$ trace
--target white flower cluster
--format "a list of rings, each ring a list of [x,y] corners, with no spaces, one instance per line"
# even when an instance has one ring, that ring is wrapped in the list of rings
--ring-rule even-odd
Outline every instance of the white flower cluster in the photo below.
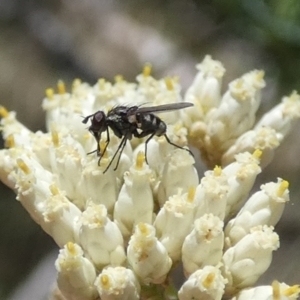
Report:
[[[256,178],[264,166],[270,162],[274,151],[289,131],[295,119],[300,117],[300,96],[294,92],[256,123],[255,115],[260,103],[262,89],[265,85],[262,71],[253,71],[232,82],[223,96],[220,91],[225,70],[220,63],[207,56],[197,67],[199,72],[183,98],[180,93],[180,87],[176,78],[154,79],[148,64],[135,83],[128,83],[118,75],[114,84],[101,79],[93,87],[76,79],[69,94],[62,82],[58,82],[58,92],[48,88],[43,104],[46,114],[48,133],[32,132],[17,121],[15,113],[0,108],[2,131],[7,147],[0,151],[0,179],[17,193],[17,198],[35,221],[52,237],[61,249],[56,262],[58,290],[65,299],[80,300],[105,299],[205,299],[218,300],[223,298],[235,300],[262,299],[296,299],[300,291],[299,286],[291,286],[274,281],[272,286],[253,287],[256,281],[270,266],[273,251],[279,248],[279,238],[274,229],[289,198],[288,182],[282,179],[262,185],[261,190],[248,197]],[[99,163],[97,153],[86,154],[96,149],[95,139],[82,122],[82,117],[100,110],[106,113],[118,105],[156,105],[176,103],[183,101],[193,103],[193,107],[162,114],[163,120],[168,126],[168,136],[172,142],[180,146],[186,146],[188,141],[198,149],[206,163],[213,167],[200,181],[194,165],[194,159],[189,153],[170,144],[164,136],[151,139],[147,146],[147,164],[145,160],[143,139],[134,139],[124,147],[118,167],[114,172],[114,163],[103,173],[121,142],[111,131],[109,144]],[[177,292],[172,282],[172,270],[182,263],[186,280]],[[104,131],[99,147],[103,151],[107,137]]]

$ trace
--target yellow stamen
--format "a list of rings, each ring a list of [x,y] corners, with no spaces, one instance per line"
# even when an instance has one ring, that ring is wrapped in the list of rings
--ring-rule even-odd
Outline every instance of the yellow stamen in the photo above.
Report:
[[[62,95],[66,93],[66,89],[65,84],[62,80],[59,80],[57,84],[58,92],[58,94]]]
[[[54,146],[57,147],[59,146],[59,136],[57,131],[56,130],[52,130],[51,133],[52,141]]]
[[[102,275],[101,276],[101,284],[104,288],[108,289],[109,288],[111,284],[110,283],[109,276],[108,276],[104,274]]]
[[[73,90],[80,86],[82,82],[81,79],[77,78],[73,80],[72,86],[72,90]]]
[[[30,169],[23,160],[19,158],[18,160],[17,158],[17,164],[20,169],[27,175],[31,173],[31,170]]]
[[[68,251],[71,255],[75,256],[77,253],[76,248],[74,243],[70,242],[69,241],[66,245]]]
[[[53,100],[54,96],[54,90],[51,88],[49,88],[45,90],[46,97],[50,100]]]
[[[244,81],[241,79],[237,79],[235,83],[235,87],[238,89],[242,88],[243,86]]]
[[[190,186],[188,190],[187,201],[189,202],[193,202],[195,196],[196,188],[197,187],[192,186],[191,187]]]
[[[103,219],[102,219],[95,217],[94,216],[93,221],[94,223],[98,225],[98,227],[103,227]]]
[[[215,278],[215,274],[213,273],[209,273],[203,282],[202,282],[204,287],[208,289],[209,287],[210,289],[210,287],[213,282]]]
[[[143,236],[147,236],[149,233],[148,227],[147,227],[145,223],[139,223],[138,226],[139,230]]]
[[[222,168],[223,167],[219,166],[216,165],[213,171],[214,171],[214,176],[216,177],[221,175],[222,173]]]
[[[55,184],[51,184],[49,187],[50,190],[53,196],[58,195],[59,194],[59,190],[57,186]]]
[[[139,170],[142,169],[143,165],[143,164],[145,161],[145,156],[144,152],[140,151],[137,156],[136,161],[136,163],[135,168]]]
[[[298,95],[297,91],[294,90],[291,94],[289,98],[290,98],[290,100],[294,101],[298,101],[299,99],[299,93]]]
[[[15,142],[13,134],[11,134],[6,138],[5,143],[5,147],[10,148],[16,147],[15,146]]]
[[[263,70],[261,70],[257,72],[256,75],[256,79],[260,81],[263,80],[265,73]]]
[[[124,81],[124,77],[121,75],[116,75],[114,78],[114,79],[116,83],[120,83],[120,82]]]
[[[287,297],[296,296],[298,296],[300,292],[300,285],[295,285],[293,286],[289,286],[291,287],[287,288],[283,291],[283,295]]]
[[[280,290],[280,286],[279,282],[275,280],[275,281],[272,282],[272,286],[273,294],[272,292],[273,296],[273,300],[279,300],[281,298],[280,293],[281,295]]]
[[[98,85],[100,90],[104,90],[105,89],[105,85],[106,81],[104,78],[100,78],[98,81]]]
[[[289,186],[289,182],[285,180],[283,180],[280,184],[280,185],[277,191],[277,196],[281,197],[288,188]]]
[[[2,118],[6,118],[9,114],[9,113],[5,107],[4,106],[0,106],[0,115]]]
[[[260,149],[256,149],[253,153],[252,156],[257,159],[260,159],[262,155],[262,151]]]
[[[167,89],[171,91],[172,90],[174,90],[174,87],[172,78],[168,77],[166,77],[165,80],[164,79]]]
[[[146,63],[144,66],[143,71],[143,76],[146,77],[150,76],[152,71],[152,65],[150,63]]]

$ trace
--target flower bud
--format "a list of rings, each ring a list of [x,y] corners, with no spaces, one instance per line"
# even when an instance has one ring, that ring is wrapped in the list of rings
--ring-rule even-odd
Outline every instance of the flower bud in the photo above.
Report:
[[[228,190],[226,206],[225,219],[226,221],[236,214],[243,204],[248,196],[248,195],[254,184],[256,177],[261,171],[259,164],[259,159],[261,155],[261,151],[257,150],[252,155],[247,152],[236,155],[236,162],[232,163],[224,168],[223,171],[226,175],[229,188]]]
[[[228,91],[223,96],[220,105],[216,109],[212,109],[207,116],[207,132],[205,140],[206,151],[215,157],[210,157],[217,163],[223,154],[235,141],[239,136],[248,130],[254,125],[255,119],[255,115],[260,103],[260,90],[264,87],[263,72],[259,71],[253,71],[246,74],[230,83]]]
[[[83,212],[80,220],[79,239],[81,244],[87,255],[95,265],[97,269],[101,269],[107,265],[118,266],[123,264],[126,259],[125,250],[124,250],[122,234],[116,224],[109,219],[107,215],[107,211],[104,205],[91,202],[85,211]]]
[[[197,171],[193,165],[195,161],[193,157],[186,150],[177,149],[173,153],[167,160],[163,170],[160,184],[158,188],[158,200],[161,207],[166,202],[168,198],[176,194],[180,188],[183,192],[187,192],[191,186],[197,186],[199,182]]]
[[[104,175],[102,169],[98,165],[98,160],[93,158],[87,162],[83,168],[78,185],[82,195],[84,195],[87,200],[96,204],[103,204],[106,208],[110,215],[112,215],[114,207],[118,194],[118,188],[117,179],[116,175],[114,171],[109,169]]]
[[[194,228],[190,234],[185,238],[182,248],[182,257],[183,265],[186,276],[194,272],[198,269],[202,268],[206,265],[211,265],[216,266],[220,261],[222,257],[223,252],[222,252],[224,240],[223,226],[223,222],[217,217],[210,214],[206,214],[200,218],[196,219],[194,223]]]
[[[93,264],[87,259],[83,257],[83,252],[79,245],[70,242],[65,245],[64,249],[61,249],[58,257],[55,263],[55,266],[57,270],[57,284],[59,289],[63,295],[66,299],[79,300],[85,299],[90,300],[96,299],[98,295],[97,291],[94,285],[94,282],[96,278],[96,273]]]
[[[182,286],[178,293],[179,300],[201,299],[210,300],[221,300],[227,280],[223,278],[220,271],[217,267],[209,266],[205,266],[204,268],[196,271],[190,276]]]
[[[289,199],[288,182],[278,178],[278,183],[271,182],[261,186],[261,191],[257,192],[251,196],[235,218],[230,220],[227,225],[225,230],[227,246],[232,246],[242,239],[245,235],[249,233],[251,228],[260,225],[275,226],[282,215],[286,203]]]
[[[208,111],[213,108],[218,107],[219,103],[221,99],[221,90],[222,80],[225,70],[222,64],[218,61],[214,60],[207,54],[204,59],[201,63],[197,65],[198,72],[192,84],[187,91],[185,95],[185,101],[189,102],[194,104],[194,107],[186,110],[186,113],[190,119],[189,126],[191,122],[200,121]]]
[[[271,286],[258,286],[253,288],[245,289],[238,293],[239,294],[231,299],[232,300],[268,300],[272,299],[285,300],[294,300],[298,299],[300,292],[300,287],[299,285],[289,286],[287,284],[274,281]]]
[[[195,203],[193,199],[194,199],[194,193],[184,194],[179,190],[177,195],[170,197],[168,201],[164,205],[159,212],[155,220],[154,225],[156,229],[159,240],[164,245],[167,250],[169,255],[173,261],[179,260],[181,255],[181,250],[183,242],[188,233],[192,230],[192,226],[194,218]]]
[[[252,153],[257,149],[262,150],[261,162],[260,164],[262,168],[266,167],[273,159],[275,150],[277,149],[280,143],[275,130],[269,127],[260,127],[253,130],[247,131],[237,139],[233,145],[228,149],[222,157],[222,164],[224,167],[235,160],[235,155],[239,153],[247,152]]]
[[[300,116],[300,97],[297,92],[293,92],[290,96],[283,97],[282,102],[276,106],[271,110],[264,115],[260,121],[256,124],[255,128],[270,127],[277,131],[279,142],[290,132],[291,128],[294,123]]]
[[[100,296],[101,300],[140,300],[140,286],[138,281],[135,276],[133,271],[129,269],[122,267],[108,267],[102,271],[95,281],[95,285],[97,289]]]
[[[259,227],[252,228],[250,233],[245,236],[236,244],[225,252],[223,256],[223,276],[228,279],[228,284],[226,288],[228,294],[231,294],[240,289],[252,286],[258,279],[268,268],[272,259],[272,251],[279,249],[279,236],[273,231],[273,227],[263,226],[257,226]]]
[[[68,200],[62,191],[60,191],[54,184],[49,186],[51,194],[45,201],[44,210],[42,214],[43,218],[40,224],[44,231],[52,237],[59,247],[62,247],[69,242],[78,242],[78,231],[77,220],[81,217],[81,212],[77,206]]]
[[[167,251],[160,241],[159,242],[155,236],[155,228],[151,225],[143,223],[139,223],[135,228],[134,234],[131,237],[128,247],[127,252],[128,260],[135,273],[142,281],[142,282],[147,284],[151,283],[160,284],[164,282],[169,271],[172,265],[172,261],[168,255]]]
[[[124,174],[124,183],[119,194],[118,200],[115,205],[114,214],[114,220],[120,229],[126,241],[128,239],[135,225],[141,222],[152,224],[153,220],[153,210],[154,204],[153,195],[151,187],[151,183],[153,174],[149,167],[145,162],[145,158],[143,153],[140,153],[136,159],[136,164],[129,169],[129,171]]]
[[[218,217],[222,220],[224,220],[225,216],[227,198],[228,188],[227,177],[220,167],[215,167],[214,171],[206,171],[205,176],[201,179],[201,183],[197,186],[195,196],[195,201],[197,205],[195,213],[195,218],[199,218],[205,214],[209,214],[210,213]]]

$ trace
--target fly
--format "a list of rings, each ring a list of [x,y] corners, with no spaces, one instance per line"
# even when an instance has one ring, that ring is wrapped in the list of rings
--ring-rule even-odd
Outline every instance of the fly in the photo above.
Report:
[[[141,138],[148,136],[145,142],[145,159],[147,163],[147,143],[155,136],[164,136],[167,142],[177,148],[187,151],[193,156],[192,152],[188,149],[182,147],[172,142],[166,134],[167,129],[167,125],[157,116],[154,113],[168,112],[169,111],[177,110],[193,106],[193,103],[183,102],[175,103],[155,106],[151,107],[131,106],[118,106],[112,109],[106,114],[102,111],[99,111],[84,118],[82,122],[85,124],[91,119],[91,124],[88,129],[94,137],[97,143],[97,149],[87,154],[90,154],[96,152],[99,157],[98,164],[99,165],[110,141],[109,127],[117,137],[121,139],[121,141],[111,160],[103,173],[107,171],[117,155],[119,153],[116,165],[114,169],[115,171],[119,164],[120,158],[127,141],[132,139],[132,137]],[[101,152],[99,143],[101,139],[101,135],[105,130],[107,138],[105,146],[101,154]]]

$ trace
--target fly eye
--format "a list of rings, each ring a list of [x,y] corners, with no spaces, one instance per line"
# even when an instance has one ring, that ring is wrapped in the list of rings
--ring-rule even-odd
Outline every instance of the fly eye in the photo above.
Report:
[[[103,120],[104,116],[104,113],[101,111],[96,112],[94,115],[94,119],[93,117],[94,121],[95,121],[99,123]]]

